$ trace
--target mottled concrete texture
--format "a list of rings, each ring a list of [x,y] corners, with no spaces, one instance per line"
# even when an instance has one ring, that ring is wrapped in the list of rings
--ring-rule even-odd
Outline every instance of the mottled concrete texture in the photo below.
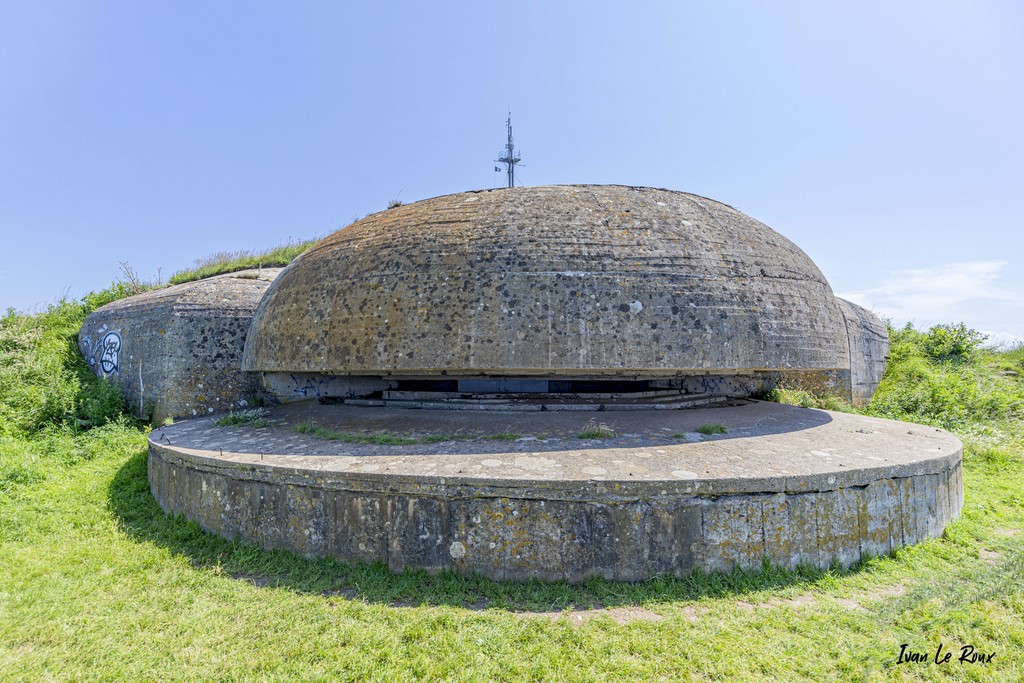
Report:
[[[287,430],[287,420],[267,429],[213,427],[211,418],[191,420],[151,432],[149,474],[152,492],[165,511],[179,513],[224,536],[314,557],[329,556],[344,561],[383,561],[397,571],[406,567],[473,572],[497,579],[535,578],[581,581],[593,575],[630,582],[661,574],[680,575],[696,567],[711,571],[759,567],[764,560],[789,567],[843,565],[940,535],[944,526],[960,514],[963,497],[960,441],[943,430],[893,421],[760,403],[696,411],[659,411],[621,416],[657,433],[661,428],[689,430],[709,416],[730,428],[727,437],[667,443],[653,439],[626,445],[566,439],[542,449],[531,444],[460,443],[446,454],[441,443],[369,456],[346,444],[319,440]],[[569,414],[508,416],[508,420],[551,421],[544,429],[566,424]],[[494,416],[459,414],[450,419],[479,422],[478,433],[494,428]],[[388,425],[423,419],[409,410],[392,416],[372,414]]]
[[[850,392],[853,403],[864,404],[868,402],[878,387],[884,373],[890,349],[888,331],[885,324],[871,311],[838,297],[837,299],[846,321],[851,363],[850,384]]]
[[[243,368],[264,373],[381,376],[681,377],[770,371],[784,374],[798,371],[848,390],[851,364],[847,320],[822,273],[797,246],[768,227],[722,203],[682,192],[621,186],[549,186],[479,191],[429,199],[375,214],[327,237],[293,262],[271,286],[255,314],[243,357]]]
[[[157,422],[169,417],[193,416],[237,407],[263,392],[258,375],[241,371],[241,356],[253,312],[264,293],[281,269],[263,269],[238,272],[156,290],[113,302],[94,311],[86,320],[79,334],[79,348],[97,374],[118,383],[131,410],[141,416],[151,412]]]

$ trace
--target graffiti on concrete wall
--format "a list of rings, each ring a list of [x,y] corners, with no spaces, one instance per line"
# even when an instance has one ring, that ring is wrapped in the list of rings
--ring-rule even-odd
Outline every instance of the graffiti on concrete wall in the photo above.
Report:
[[[103,377],[119,374],[119,362],[122,340],[120,333],[116,331],[112,331],[104,333],[97,345],[90,336],[83,336],[80,345],[80,349],[87,362],[97,375]],[[106,326],[99,329],[101,333],[105,332]]]
[[[302,378],[292,374],[290,377],[294,386],[292,390],[294,394],[306,397],[313,395],[319,398],[322,396],[322,391],[326,382],[323,378],[306,378],[304,383],[302,383]]]
[[[85,335],[80,342],[80,350],[83,356],[91,368],[95,371],[96,360],[94,354],[94,343],[91,337]]]
[[[101,371],[105,376],[113,374],[119,374],[119,355],[122,344],[121,335],[117,332],[108,332],[101,341],[99,350],[100,354],[99,362]]]

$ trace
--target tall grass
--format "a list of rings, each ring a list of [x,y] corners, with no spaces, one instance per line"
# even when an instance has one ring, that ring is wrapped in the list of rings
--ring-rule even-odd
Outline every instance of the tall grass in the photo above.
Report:
[[[230,252],[220,252],[201,259],[197,259],[192,268],[175,273],[170,279],[170,284],[179,284],[218,275],[249,269],[276,267],[282,267],[287,265],[318,240],[314,239],[295,243],[290,242],[263,252],[256,252],[249,250],[242,250]]]
[[[0,494],[9,492],[14,486],[36,480],[49,472],[94,456],[103,445],[138,431],[134,421],[124,415],[121,392],[115,384],[101,380],[89,369],[77,347],[77,334],[86,316],[97,307],[136,291],[131,284],[115,283],[111,288],[90,294],[79,301],[62,300],[41,313],[29,314],[9,310],[0,320]]]
[[[937,326],[927,331],[919,331],[909,325],[899,329],[890,329],[891,355],[882,383],[866,409],[869,414],[933,425],[955,430],[975,424],[1017,418],[1024,416],[1024,387],[1019,373],[1011,368],[1014,363],[1021,369],[1020,361],[1024,358],[1020,350],[1008,353],[1001,353],[980,349],[983,336],[961,325]]]
[[[1004,352],[980,348],[985,337],[961,324],[935,326],[926,331],[918,330],[911,325],[889,329],[891,352],[882,382],[869,404],[861,410],[838,397],[829,395],[815,395],[804,390],[780,387],[764,394],[764,398],[806,407],[845,412],[861,412],[871,415],[937,426],[955,431],[993,423],[1024,418],[1024,347]]]
[[[96,377],[86,364],[77,346],[77,333],[93,304],[66,300],[50,306],[45,312],[33,315],[9,311],[0,320],[0,434],[7,436],[27,436],[46,429],[63,428],[75,430],[102,425],[118,417],[124,406],[117,386]],[[106,298],[93,296],[93,302]]]

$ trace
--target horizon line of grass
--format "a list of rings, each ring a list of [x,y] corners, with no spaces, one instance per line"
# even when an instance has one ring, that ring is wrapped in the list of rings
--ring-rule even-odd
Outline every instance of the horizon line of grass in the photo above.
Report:
[[[280,267],[286,266],[319,240],[315,238],[297,242],[291,242],[260,252],[244,250],[219,252],[195,261],[193,267],[177,272],[171,276],[168,282],[172,285],[194,281],[218,275],[252,269]]]

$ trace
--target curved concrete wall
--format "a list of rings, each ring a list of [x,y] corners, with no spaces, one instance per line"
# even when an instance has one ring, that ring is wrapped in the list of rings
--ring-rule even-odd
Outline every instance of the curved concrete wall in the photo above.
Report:
[[[98,309],[88,316],[79,334],[79,347],[87,361],[98,375],[114,381],[120,386],[129,408],[140,417],[151,413],[154,420],[161,421],[168,417],[192,416],[239,407],[262,393],[259,375],[242,371],[240,360],[252,315],[259,301],[281,269],[265,269],[238,272],[156,290],[114,302]]]
[[[880,318],[867,309],[851,302],[838,298],[837,299],[846,321],[851,363],[850,382],[851,399],[856,404],[866,404],[871,398],[882,380],[890,349],[888,330]]]
[[[375,214],[331,235],[298,258],[270,288],[255,315],[243,358],[243,368],[262,372],[384,376],[599,376],[676,377],[717,371],[800,370],[849,371],[850,363],[845,319],[823,275],[796,245],[761,223],[721,203],[698,196],[664,190],[615,186],[559,186],[493,190],[438,197]]]
[[[495,579],[583,581],[594,576],[634,582],[662,574],[761,568],[763,561],[791,568],[843,566],[941,535],[945,525],[959,516],[963,505],[962,446],[954,436],[937,429],[856,415],[830,414],[771,404],[772,426],[789,425],[780,432],[715,441],[669,445],[657,450],[624,448],[530,452],[352,456],[343,447],[334,455],[306,452],[294,433],[287,432],[287,442],[243,432],[240,439],[224,432],[204,436],[209,420],[187,421],[152,433],[149,438],[149,478],[152,494],[166,512],[182,515],[223,536],[312,557],[332,557],[345,562],[384,562],[397,572],[407,568],[472,572]],[[829,419],[808,428],[792,423],[813,414]]]

